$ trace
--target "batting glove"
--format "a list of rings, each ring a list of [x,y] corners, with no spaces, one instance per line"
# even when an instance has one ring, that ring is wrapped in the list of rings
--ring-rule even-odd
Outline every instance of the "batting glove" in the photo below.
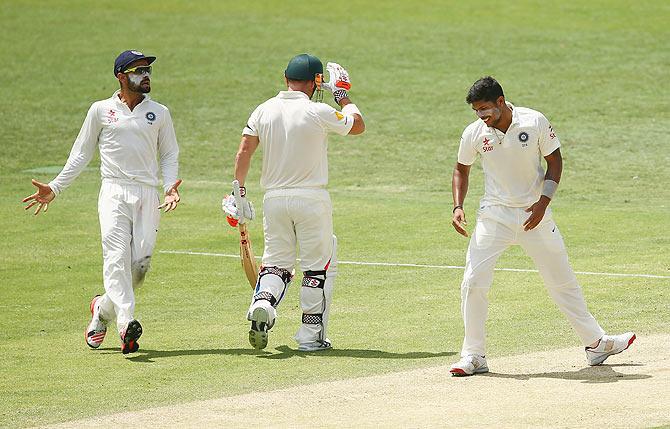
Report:
[[[324,82],[321,87],[329,91],[333,94],[336,103],[339,103],[344,98],[348,97],[347,91],[350,90],[351,86],[349,75],[347,71],[343,67],[336,63],[328,62],[326,68],[329,74],[329,82]]]
[[[238,209],[235,196],[231,194],[224,197],[222,201],[222,209],[227,216],[227,221],[231,226],[236,227],[240,219],[253,220],[255,217],[255,210],[252,203],[245,198],[247,197],[241,197],[241,209]]]

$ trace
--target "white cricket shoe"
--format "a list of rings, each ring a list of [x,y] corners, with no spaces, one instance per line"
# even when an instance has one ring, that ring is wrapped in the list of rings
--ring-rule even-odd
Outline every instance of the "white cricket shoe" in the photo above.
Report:
[[[92,300],[90,304],[90,309],[92,317],[85,331],[85,337],[87,345],[96,350],[102,343],[106,335],[107,328],[105,322],[100,317],[100,308],[97,302],[101,295],[96,295]]]
[[[276,311],[269,301],[265,300],[259,300],[252,305],[246,318],[251,321],[251,328],[249,332],[249,342],[252,347],[260,350],[265,348],[268,343],[268,331],[273,327],[276,316]]]
[[[485,373],[489,371],[485,357],[477,355],[469,355],[463,357],[451,367],[450,372],[453,376],[469,376],[474,374]]]
[[[311,352],[327,350],[332,348],[332,344],[329,339],[326,338],[325,340],[299,344],[298,350],[304,352]]]
[[[588,365],[593,366],[602,364],[609,356],[620,353],[627,349],[636,339],[636,335],[632,332],[628,332],[620,335],[603,335],[596,347],[587,347],[585,348]]]

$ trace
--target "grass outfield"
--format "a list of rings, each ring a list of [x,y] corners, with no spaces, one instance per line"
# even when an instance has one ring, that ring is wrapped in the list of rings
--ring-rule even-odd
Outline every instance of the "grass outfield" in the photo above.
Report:
[[[460,270],[340,265],[329,333],[336,349],[316,356],[297,354],[292,337],[299,323],[298,287],[292,284],[266,352],[256,353],[246,342],[249,289],[237,259],[157,253],[145,285],[138,292],[137,314],[145,329],[140,353],[124,359],[111,333],[100,351],[89,350],[83,339],[91,296],[101,292],[101,254],[96,204],[99,185],[98,160],[38,219],[22,211],[20,199],[32,192],[30,178],[48,182],[62,166],[91,102],[110,96],[118,85],[112,76],[113,58],[124,49],[137,48],[156,56],[152,96],[171,109],[181,150],[182,206],[162,219],[157,249],[237,253],[237,237],[219,211],[221,196],[228,192],[241,128],[255,106],[282,89],[282,73],[290,56],[306,51],[347,66],[353,81],[352,97],[366,117],[367,132],[361,137],[330,139],[330,184],[341,260],[463,265],[467,241],[451,229],[451,177],[461,131],[475,117],[463,100],[471,83],[486,73],[498,78],[511,102],[546,113],[563,143],[564,171],[558,196],[552,206],[576,271],[653,274],[666,279],[579,276],[591,310],[607,331],[636,330],[640,335],[670,332],[670,236],[670,158],[666,133],[670,100],[662,94],[667,79],[670,6],[667,2],[507,2],[496,7],[447,2],[365,2],[318,9],[310,2],[97,2],[4,0],[1,12],[3,73],[0,113],[0,209],[3,249],[0,253],[0,426],[22,427],[122,411],[447,363],[455,359],[463,336],[459,310]],[[537,273],[497,272],[491,295],[488,354],[497,356],[578,345],[578,340],[546,294]],[[472,229],[476,204],[483,191],[480,163],[475,164],[466,209]],[[511,249],[500,260],[498,267],[534,268],[519,249]],[[248,184],[250,198],[260,207],[259,160],[257,155]],[[256,253],[261,253],[261,222],[251,224]]]

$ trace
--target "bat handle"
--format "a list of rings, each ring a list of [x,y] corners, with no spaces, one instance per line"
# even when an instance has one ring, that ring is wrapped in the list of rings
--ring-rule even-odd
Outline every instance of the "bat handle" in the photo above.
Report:
[[[247,228],[246,224],[240,223],[238,223],[238,228],[242,239],[247,239]]]

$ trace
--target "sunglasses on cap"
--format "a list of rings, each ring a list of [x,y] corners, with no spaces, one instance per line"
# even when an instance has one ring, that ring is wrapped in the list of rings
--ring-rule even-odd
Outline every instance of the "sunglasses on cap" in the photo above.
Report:
[[[126,69],[123,73],[148,74],[152,74],[152,66],[146,65],[147,66],[143,65],[142,66],[138,66]]]

